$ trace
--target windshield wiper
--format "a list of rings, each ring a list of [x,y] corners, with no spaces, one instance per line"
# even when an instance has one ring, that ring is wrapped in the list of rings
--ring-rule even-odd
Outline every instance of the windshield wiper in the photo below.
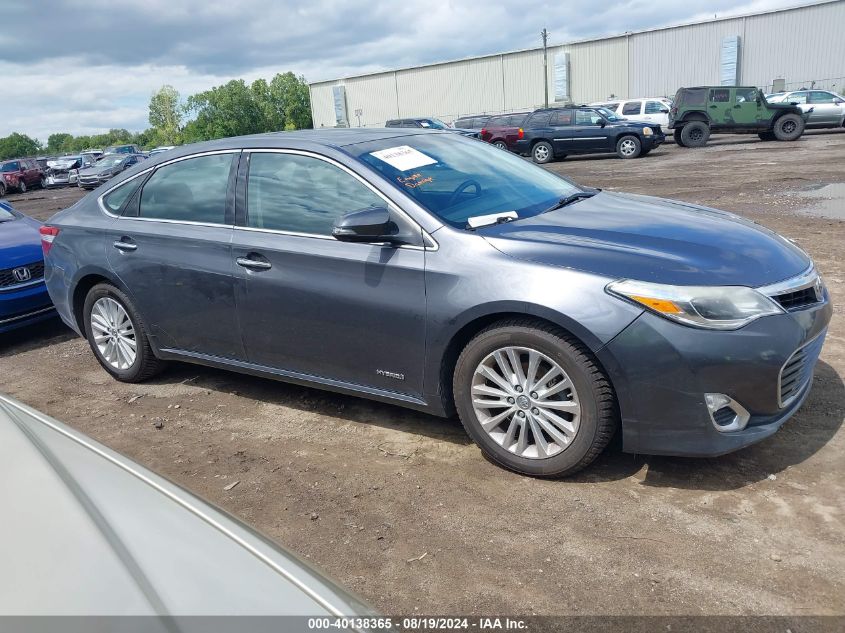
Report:
[[[509,222],[518,219],[518,214],[513,211],[506,211],[485,215],[472,217],[468,218],[466,228],[469,229],[474,229]]]
[[[560,199],[552,206],[544,211],[542,212],[545,213],[559,209],[583,199],[593,197],[600,190],[590,190],[586,191],[581,191],[571,194]]]

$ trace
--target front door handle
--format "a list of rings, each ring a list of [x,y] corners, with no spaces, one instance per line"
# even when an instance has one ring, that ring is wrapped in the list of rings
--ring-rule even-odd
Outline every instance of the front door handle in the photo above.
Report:
[[[272,268],[271,262],[256,260],[244,257],[240,257],[236,259],[236,263],[240,266],[248,269],[257,270],[266,270]]]
[[[113,247],[123,252],[129,252],[137,250],[137,244],[129,242],[123,241],[116,241],[113,243]]]

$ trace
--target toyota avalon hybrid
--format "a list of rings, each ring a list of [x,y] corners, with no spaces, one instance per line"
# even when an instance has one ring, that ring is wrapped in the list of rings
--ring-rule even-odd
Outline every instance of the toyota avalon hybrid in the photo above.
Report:
[[[721,455],[773,434],[805,401],[832,311],[829,296],[809,256],[785,238],[736,215],[691,204],[584,188],[511,154],[456,134],[419,129],[345,129],[257,135],[181,147],[127,170],[42,226],[48,290],[63,320],[86,339],[101,366],[119,381],[135,382],[151,378],[170,360],[188,361],[367,397],[441,415],[457,414],[483,453],[500,465],[526,474],[555,477],[589,465],[621,427],[624,451],[689,456]]]

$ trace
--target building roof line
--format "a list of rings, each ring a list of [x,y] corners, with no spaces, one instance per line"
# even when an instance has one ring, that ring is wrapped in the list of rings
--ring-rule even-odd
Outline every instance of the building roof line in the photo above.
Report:
[[[815,1],[783,7],[715,18],[711,20],[701,20],[669,24],[657,27],[587,38],[549,45],[548,49],[554,49],[600,41],[617,39],[659,31],[677,28],[707,24],[785,12],[823,5],[839,3],[845,0],[815,0]],[[507,55],[541,51],[543,47],[539,46],[464,57],[394,68],[380,70],[310,82],[309,86],[324,84],[331,84],[336,82],[420,69],[497,57]]]

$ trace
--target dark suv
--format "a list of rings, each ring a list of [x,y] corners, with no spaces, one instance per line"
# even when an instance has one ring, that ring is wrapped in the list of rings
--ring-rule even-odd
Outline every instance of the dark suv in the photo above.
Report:
[[[523,137],[514,142],[512,150],[525,155],[530,155],[536,163],[544,164],[556,159],[561,159],[570,154],[609,153],[615,152],[619,157],[627,159],[645,155],[665,141],[665,136],[659,125],[653,125],[626,120],[607,109],[599,107],[576,106],[560,108],[538,109],[525,120]]]
[[[38,186],[44,188],[46,185],[46,179],[44,171],[35,159],[27,158],[7,161],[0,163],[0,196],[4,196],[7,190],[16,189],[22,193],[27,191],[28,188]]]
[[[700,147],[706,144],[711,133],[756,134],[763,140],[773,140],[790,141],[798,139],[803,133],[809,112],[805,113],[797,106],[789,103],[768,103],[762,91],[754,87],[720,86],[679,88],[669,115],[669,128],[674,130],[674,138],[678,145],[685,147]]]

